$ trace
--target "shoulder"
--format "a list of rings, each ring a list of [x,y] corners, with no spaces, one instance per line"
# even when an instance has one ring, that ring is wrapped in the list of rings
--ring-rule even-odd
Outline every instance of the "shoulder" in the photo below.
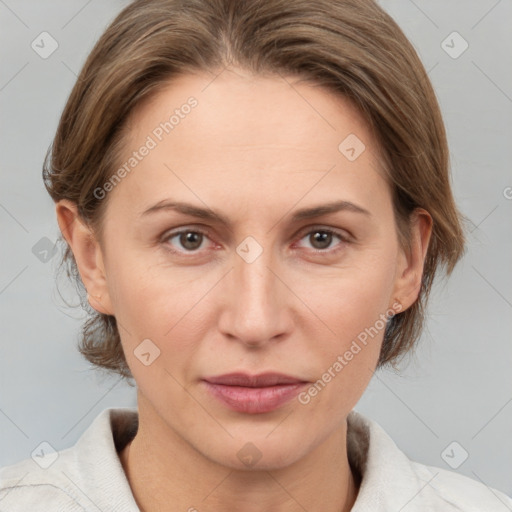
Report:
[[[417,476],[420,482],[424,482],[432,499],[436,499],[453,506],[453,510],[458,510],[470,512],[504,512],[512,510],[512,499],[504,493],[484,483],[453,471],[434,466],[430,466],[411,461],[411,468]]]
[[[15,464],[0,468],[0,511],[5,512],[48,512],[60,510],[68,512],[76,512],[106,510],[138,511],[116,450],[132,436],[137,425],[137,414],[135,409],[128,408],[107,409],[98,415],[74,446],[60,451],[54,451],[49,444],[43,442],[33,456]]]
[[[66,478],[66,468],[62,464],[44,469],[38,466],[34,459],[27,459],[15,464],[0,469],[0,510],[7,512],[29,511],[34,512],[54,510],[64,510],[72,512],[84,511],[85,509],[71,481]],[[53,452],[61,458],[64,456],[65,452],[72,452],[73,448],[62,452]]]
[[[361,512],[365,510],[380,511],[405,509],[409,512],[418,512],[426,510],[449,512],[503,512],[512,511],[512,499],[502,492],[471,478],[449,470],[412,461],[395,443],[379,424],[356,411],[352,411],[348,418],[347,450],[351,464],[363,475],[358,496],[353,512]]]

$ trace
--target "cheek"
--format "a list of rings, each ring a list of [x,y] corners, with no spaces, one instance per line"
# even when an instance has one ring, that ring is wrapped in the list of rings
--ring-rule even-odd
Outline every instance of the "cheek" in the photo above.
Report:
[[[151,339],[161,351],[160,364],[168,357],[174,367],[179,360],[185,360],[203,334],[203,330],[209,326],[199,317],[205,315],[205,306],[208,306],[208,294],[219,278],[206,272],[199,278],[198,266],[195,271],[189,269],[160,265],[148,266],[142,257],[138,260],[126,261],[113,270],[111,290],[114,290],[114,308],[118,321],[124,328],[120,329],[124,349],[127,356],[145,339]],[[172,350],[169,349],[172,341]]]
[[[140,391],[153,402],[164,404],[170,401],[184,408],[191,406],[181,386],[186,384],[188,375],[193,372],[194,355],[199,348],[200,340],[206,336],[201,330],[207,326],[197,317],[201,309],[201,298],[208,293],[208,280],[191,279],[182,273],[168,268],[148,271],[148,267],[128,265],[116,270],[116,302],[115,309],[120,329],[121,341],[128,365]]]
[[[393,301],[392,295],[394,285],[396,260],[393,248],[376,247],[363,253],[355,254],[346,260],[346,264],[322,273],[307,273],[294,277],[295,283],[294,289],[312,311],[318,314],[319,319],[323,320],[326,328],[330,328],[330,335],[325,339],[333,339],[340,348],[355,337],[366,328],[373,326],[380,316],[386,312]]]
[[[339,270],[321,279],[303,276],[297,283],[301,283],[298,293],[307,298],[307,304],[318,316],[309,315],[310,339],[322,339],[322,343],[309,346],[313,360],[316,356],[318,385],[311,391],[315,398],[311,397],[318,406],[332,407],[339,411],[348,410],[355,405],[372,377],[380,352],[386,326],[386,315],[390,315],[393,302],[394,264],[393,251],[376,251],[373,257]],[[316,331],[317,336],[311,335]]]

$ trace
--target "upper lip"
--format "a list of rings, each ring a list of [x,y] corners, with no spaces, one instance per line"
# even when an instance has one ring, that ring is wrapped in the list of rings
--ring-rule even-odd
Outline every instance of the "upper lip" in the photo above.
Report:
[[[241,372],[236,372],[234,373],[226,374],[204,378],[208,382],[215,384],[249,387],[265,387],[286,384],[293,384],[306,382],[304,380],[280,373],[270,372],[263,373],[256,375],[252,375]]]

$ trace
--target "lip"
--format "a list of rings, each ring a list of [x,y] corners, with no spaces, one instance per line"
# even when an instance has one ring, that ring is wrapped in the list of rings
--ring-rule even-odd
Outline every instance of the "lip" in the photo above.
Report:
[[[276,409],[295,397],[308,382],[288,375],[273,372],[269,372],[256,375],[251,375],[239,372],[217,376],[207,377],[202,381],[209,392],[226,406],[235,411],[253,414],[269,412]]]

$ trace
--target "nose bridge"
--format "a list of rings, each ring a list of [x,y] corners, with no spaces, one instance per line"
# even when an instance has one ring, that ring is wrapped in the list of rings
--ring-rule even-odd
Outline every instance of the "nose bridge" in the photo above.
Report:
[[[285,329],[285,304],[279,280],[274,273],[272,251],[263,247],[251,236],[238,245],[234,259],[233,270],[230,274],[230,296],[221,327],[224,332],[233,336],[246,343],[254,345],[261,344],[282,333]]]

